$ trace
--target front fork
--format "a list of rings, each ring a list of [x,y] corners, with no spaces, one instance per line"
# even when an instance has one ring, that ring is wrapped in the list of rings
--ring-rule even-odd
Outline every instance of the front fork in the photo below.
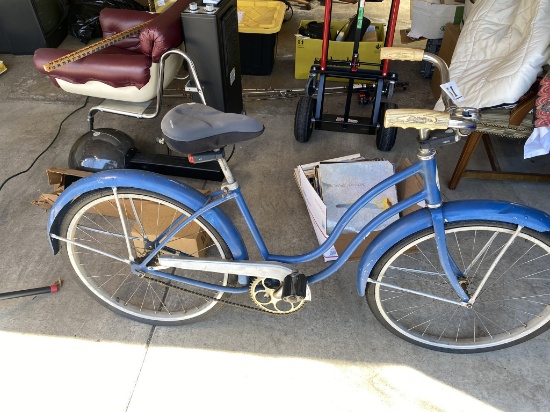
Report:
[[[470,300],[470,296],[465,291],[460,282],[461,278],[465,277],[459,269],[448,252],[445,234],[444,221],[441,207],[430,209],[435,234],[435,238],[440,262],[448,280],[457,294],[463,302],[467,302]]]
[[[447,248],[445,233],[441,194],[438,181],[438,173],[435,158],[436,153],[434,149],[425,149],[421,148],[418,154],[419,161],[421,162],[423,170],[424,184],[427,193],[426,202],[431,213],[439,259],[446,276],[454,290],[463,302],[468,302],[470,297],[462,286],[460,280],[466,278],[460,270],[451,257]],[[428,140],[427,130],[423,129],[420,134],[419,141]]]

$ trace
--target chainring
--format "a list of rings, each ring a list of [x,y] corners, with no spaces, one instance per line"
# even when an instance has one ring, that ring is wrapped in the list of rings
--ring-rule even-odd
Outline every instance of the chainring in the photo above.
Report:
[[[306,299],[296,303],[285,302],[280,298],[275,296],[276,292],[281,288],[281,282],[273,279],[257,278],[251,283],[250,290],[250,295],[254,303],[263,310],[275,314],[287,314],[295,312],[303,308],[306,302]]]

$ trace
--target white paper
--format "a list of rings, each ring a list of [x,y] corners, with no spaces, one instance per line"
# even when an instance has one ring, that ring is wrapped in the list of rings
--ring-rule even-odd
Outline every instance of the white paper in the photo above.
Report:
[[[359,198],[377,184],[394,174],[394,165],[387,161],[365,161],[363,162],[331,163],[321,163],[319,171],[323,202],[326,206],[326,232],[330,234],[341,218],[353,204]],[[357,233],[375,217],[388,208],[397,203],[397,194],[395,186],[391,186],[376,196],[357,213],[346,226],[343,233]],[[377,230],[383,229],[399,218],[395,215],[379,226]]]
[[[458,103],[464,101],[464,98],[457,85],[455,81],[453,80],[452,80],[447,83],[441,84],[440,86],[444,93],[446,93],[449,98],[456,103]]]
[[[463,5],[436,4],[440,2],[433,3],[422,0],[415,0],[412,6],[412,12],[411,29],[407,36],[414,38],[418,38],[423,37],[429,39],[442,39],[444,32],[444,27],[446,23],[454,23],[455,17],[456,7],[463,7]]]
[[[297,167],[295,171],[296,172],[301,191],[314,229],[315,234],[320,245],[324,243],[328,237],[326,230],[326,207],[309,182],[301,167]],[[335,260],[339,257],[333,245],[323,256],[325,261]]]
[[[550,151],[550,127],[539,127],[535,128],[531,135],[525,143],[524,148],[524,159],[532,158],[532,157],[544,155],[548,154]]]

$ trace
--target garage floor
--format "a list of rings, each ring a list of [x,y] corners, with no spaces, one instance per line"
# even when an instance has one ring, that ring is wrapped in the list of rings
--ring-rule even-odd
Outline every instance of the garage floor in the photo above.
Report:
[[[69,149],[77,137],[87,131],[86,114],[100,100],[90,99],[85,110],[83,97],[65,94],[32,69],[32,56],[0,55],[9,70],[0,77],[0,181],[27,168],[50,143],[64,120],[58,138],[29,171],[9,181],[0,193],[0,235],[4,240],[1,292],[45,286],[62,277],[65,283],[60,293],[0,301],[0,386],[5,410],[89,411],[216,410],[237,411],[314,410],[357,411],[361,410],[476,411],[549,411],[548,390],[550,332],[510,349],[478,355],[450,355],[426,350],[397,339],[376,321],[363,298],[358,297],[355,285],[357,263],[348,263],[338,274],[312,288],[313,299],[304,310],[283,318],[228,306],[211,319],[180,328],[153,327],[122,318],[95,303],[70,277],[70,268],[61,256],[52,256],[45,232],[47,212],[30,203],[51,190],[44,173],[49,166],[66,167]],[[230,163],[270,250],[281,255],[309,251],[317,244],[307,213],[292,174],[297,165],[360,152],[366,158],[385,158],[397,164],[406,158],[414,160],[416,146],[412,129],[399,132],[395,148],[386,154],[376,150],[373,136],[315,131],[307,145],[296,142],[292,133],[297,98],[246,101],[247,113],[265,123],[266,131],[259,139],[239,144]],[[463,144],[441,148],[439,159],[441,186],[446,200],[477,198],[503,199],[530,205],[550,213],[550,192],[547,184],[518,183],[463,180],[454,192],[446,187]],[[273,75],[260,77],[244,76],[244,88],[300,88],[306,82],[294,79],[294,35],[301,19],[322,19],[323,8],[319,5],[310,11],[295,9],[294,17],[282,27]],[[430,81],[422,77],[419,63],[394,63],[391,69],[410,84],[408,91],[396,93],[395,100],[399,107],[432,108]],[[135,138],[139,146],[164,153],[165,147],[154,146],[161,118],[143,121],[99,113],[95,126],[119,128]],[[550,171],[548,158],[521,161],[521,146],[496,143],[503,162]],[[367,17],[386,20],[390,2],[368,3]],[[335,4],[333,18],[353,16],[355,6]],[[403,2],[398,29],[408,26],[408,2]],[[321,270],[325,265],[321,260],[302,266],[306,274]],[[195,188],[216,188],[216,183],[183,179]],[[326,98],[331,107],[343,109],[343,95]],[[488,167],[480,151],[472,161],[478,168]],[[168,97],[165,110],[188,99]],[[247,303],[244,295],[235,301]],[[258,252],[251,246],[252,259]]]

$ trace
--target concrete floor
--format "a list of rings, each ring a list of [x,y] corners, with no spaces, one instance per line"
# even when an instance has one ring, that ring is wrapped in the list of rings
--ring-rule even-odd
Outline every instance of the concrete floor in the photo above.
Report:
[[[364,299],[357,296],[355,285],[357,263],[348,263],[337,275],[312,287],[313,301],[303,310],[288,317],[278,317],[228,306],[212,319],[182,327],[153,327],[124,319],[93,302],[72,280],[67,262],[51,253],[45,232],[47,212],[31,204],[42,193],[51,192],[45,172],[49,166],[66,167],[69,149],[77,137],[86,132],[86,109],[80,109],[65,121],[55,142],[28,172],[9,181],[0,193],[0,235],[5,239],[1,292],[45,286],[62,277],[65,283],[60,293],[0,301],[0,389],[4,411],[128,411],[181,410],[274,411],[283,409],[353,411],[365,410],[472,411],[549,411],[548,387],[549,333],[510,349],[475,355],[451,355],[426,350],[397,339],[375,320]],[[399,164],[404,158],[415,159],[414,131],[400,131],[393,151],[384,154],[376,150],[373,136],[315,131],[308,144],[297,143],[292,135],[296,98],[290,99],[246,101],[247,113],[265,123],[266,131],[259,139],[238,144],[230,164],[271,251],[280,254],[306,252],[316,245],[312,227],[292,174],[296,165],[359,152],[368,159],[382,157]],[[0,181],[27,168],[55,137],[61,121],[84,103],[84,97],[65,94],[33,70],[31,56],[0,55],[9,70],[0,77]],[[550,213],[550,194],[547,184],[518,183],[463,180],[455,192],[446,187],[463,143],[440,149],[439,163],[443,194],[447,200],[478,198],[502,199],[531,205]],[[281,30],[276,61],[272,76],[244,77],[245,88],[302,88],[305,81],[293,79],[294,36],[301,19],[320,19],[322,6],[309,11],[295,9],[294,17]],[[394,97],[400,107],[432,108],[430,82],[422,77],[418,63],[396,63],[391,66],[410,87]],[[95,126],[119,128],[135,138],[139,146],[163,152],[164,148],[151,145],[159,130],[160,119],[137,120],[100,113]],[[521,162],[521,147],[501,144],[496,148],[507,161],[549,171],[547,158]],[[388,3],[368,3],[373,18],[386,19]],[[332,17],[350,17],[356,7],[336,3]],[[408,7],[402,4],[398,29],[408,27]],[[185,179],[194,188],[216,188],[216,183]],[[320,270],[326,264],[318,260],[303,267],[306,274]],[[343,107],[343,96],[327,97],[333,107]],[[480,167],[487,167],[480,153],[472,161]],[[169,98],[166,110],[186,99]],[[90,99],[87,109],[100,100]],[[252,259],[258,254],[251,246]]]

